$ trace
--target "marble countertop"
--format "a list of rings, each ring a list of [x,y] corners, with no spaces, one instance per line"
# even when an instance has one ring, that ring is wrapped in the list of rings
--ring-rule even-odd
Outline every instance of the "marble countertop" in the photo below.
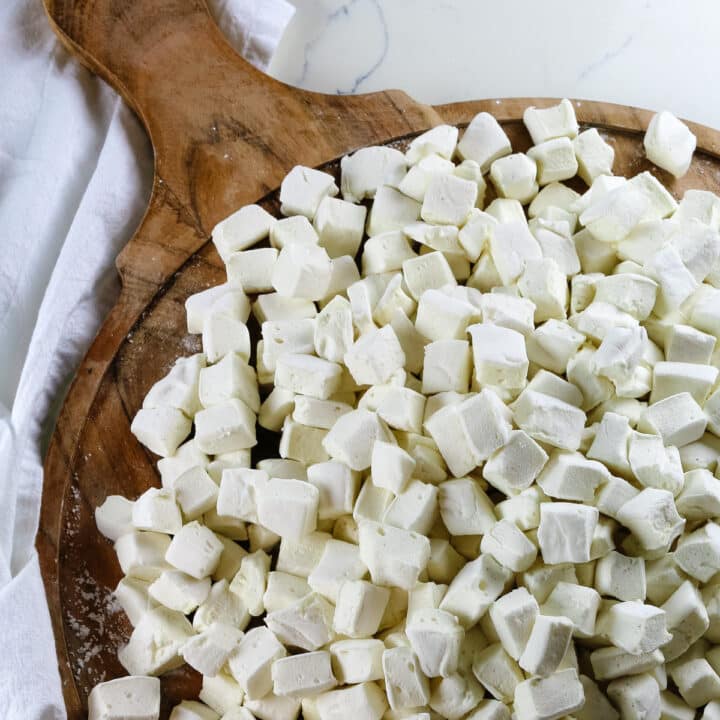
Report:
[[[290,84],[328,93],[358,93],[400,87],[419,101],[435,104],[472,99],[520,96],[554,96],[609,101],[658,110],[667,109],[684,118],[720,128],[720,91],[716,74],[720,63],[720,3],[715,0],[578,0],[494,0],[291,0],[297,9],[270,66],[270,74]]]

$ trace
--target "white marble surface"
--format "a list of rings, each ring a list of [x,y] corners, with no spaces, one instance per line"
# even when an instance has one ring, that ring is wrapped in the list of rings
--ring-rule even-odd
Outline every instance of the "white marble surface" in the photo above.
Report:
[[[654,109],[668,109],[682,117],[720,128],[720,90],[717,70],[720,65],[720,2],[714,0],[427,0],[291,0],[298,7],[270,67],[271,74],[291,84],[329,93],[365,92],[399,87],[420,101],[436,104],[470,99],[521,96],[560,96],[616,102]]]

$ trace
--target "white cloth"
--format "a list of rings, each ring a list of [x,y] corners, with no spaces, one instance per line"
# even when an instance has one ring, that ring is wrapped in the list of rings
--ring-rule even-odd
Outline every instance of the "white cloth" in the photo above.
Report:
[[[34,546],[42,488],[42,462],[54,421],[68,383],[119,291],[113,260],[139,224],[151,191],[152,153],[146,137],[136,118],[109,87],[81,67],[54,38],[39,0],[7,0],[0,4],[0,369],[0,616],[0,634],[4,645],[0,657],[0,707],[5,720],[52,720],[65,717],[55,658],[54,643]],[[294,10],[285,0],[212,0],[213,11],[230,42],[253,63],[264,70]]]

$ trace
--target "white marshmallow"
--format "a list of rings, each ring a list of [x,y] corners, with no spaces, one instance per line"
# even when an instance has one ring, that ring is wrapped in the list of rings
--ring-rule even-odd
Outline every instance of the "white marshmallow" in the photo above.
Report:
[[[332,657],[333,671],[339,682],[346,684],[354,684],[383,679],[382,658],[385,646],[382,640],[372,639],[364,639],[362,640],[343,640],[332,643],[329,647]]]
[[[271,245],[281,251],[285,246],[293,243],[317,245],[319,240],[316,230],[305,216],[297,215],[276,221],[271,227],[269,232]]]
[[[557,670],[571,642],[574,625],[570,619],[560,616],[537,615],[525,648],[518,661],[520,666],[528,673],[545,677],[549,676]]]
[[[628,557],[612,550],[607,555],[597,561],[595,569],[594,585],[597,591],[603,595],[613,597],[623,601],[637,600],[644,601],[647,593],[646,588],[645,560],[642,558]]]
[[[658,362],[653,369],[653,384],[650,402],[654,403],[672,395],[685,391],[689,392],[698,404],[702,405],[717,381],[719,372],[716,367],[691,363],[665,362]]]
[[[421,432],[426,403],[425,396],[413,389],[393,386],[386,386],[381,394],[376,410],[379,417],[387,423],[389,427],[406,432]]]
[[[159,533],[134,531],[123,534],[115,543],[114,547],[121,570],[126,575],[145,580],[151,581],[157,578],[161,572],[169,567],[165,560],[165,554],[170,544],[170,539],[167,535]]]
[[[515,690],[514,707],[518,720],[554,720],[567,715],[572,716],[574,712],[582,707],[585,701],[584,691],[575,669],[569,668],[554,673],[547,677],[533,677],[518,684]]]
[[[406,152],[406,158],[409,164],[413,165],[427,156],[437,155],[448,160],[452,158],[457,143],[458,131],[457,127],[446,125],[439,125],[419,135],[411,141]]]
[[[160,682],[157,678],[137,676],[130,676],[111,680],[97,684],[92,690],[88,698],[88,720],[122,720],[127,717],[136,720],[158,720],[160,712]]]
[[[390,706],[393,710],[398,710],[426,705],[429,700],[429,689],[428,680],[419,669],[416,655],[410,647],[395,647],[384,650],[382,662],[387,695]]]
[[[425,348],[425,356],[422,377],[422,391],[426,394],[431,394],[451,391],[466,393],[469,387],[472,364],[470,346],[467,341],[456,339],[445,339],[429,343]]]
[[[467,330],[471,336],[476,379],[483,384],[512,388],[522,387],[527,375],[528,363],[524,337],[517,331],[487,323],[471,325]]]
[[[358,545],[332,539],[327,542],[317,563],[308,576],[308,583],[311,589],[334,603],[336,602],[339,589],[344,582],[350,580],[361,580],[367,573],[367,568],[360,556]]]
[[[523,679],[523,673],[517,664],[503,649],[500,644],[493,644],[482,650],[476,656],[472,665],[473,674],[485,689],[495,698],[506,703],[511,703],[518,685]]]
[[[412,249],[406,237],[399,231],[391,231],[368,238],[362,246],[361,266],[363,275],[379,274],[389,272],[402,270],[402,263],[406,260],[417,256]]]
[[[542,470],[537,480],[538,484],[547,495],[554,498],[592,503],[597,488],[609,480],[609,472],[601,463],[586,459],[581,453],[561,452],[556,451],[551,456],[549,461]]]
[[[203,675],[213,677],[218,674],[235,648],[241,641],[243,633],[237,629],[228,625],[220,623],[213,623],[206,630],[187,641],[181,651],[183,658],[188,664]]]
[[[459,142],[457,148],[459,155],[464,159],[471,159],[478,163],[483,173],[487,172],[493,161],[511,152],[511,145],[509,139],[496,119],[490,114],[486,112],[481,112],[473,118]]]
[[[256,249],[241,251],[230,254],[226,261],[226,267],[229,285],[239,288],[248,294],[264,292],[269,292],[273,289],[272,276],[278,257],[278,251],[274,248],[260,248]]]
[[[453,579],[440,605],[440,609],[455,615],[463,626],[468,628],[476,624],[502,593],[506,585],[512,577],[512,573],[501,565],[489,555],[482,554],[476,559],[467,563]]]
[[[688,325],[677,324],[670,327],[665,342],[665,352],[666,360],[670,362],[694,363],[702,365],[710,363],[715,346],[716,340],[714,336],[700,331]]]
[[[646,550],[658,550],[662,548],[669,548],[670,544],[681,534],[686,521],[680,517],[675,506],[672,493],[665,490],[646,488],[622,506],[617,513],[617,519],[632,532]]]
[[[476,480],[468,477],[444,482],[440,484],[438,498],[440,513],[444,524],[453,536],[477,535],[489,532],[496,522],[493,505]]]
[[[271,285],[280,295],[284,296],[314,300],[320,299],[326,295],[330,281],[332,267],[330,258],[325,248],[309,244],[303,244],[293,243],[283,248],[277,258],[272,271]]]
[[[237,398],[243,401],[253,412],[257,412],[260,407],[257,376],[254,369],[236,353],[228,353],[216,364],[201,370],[199,376],[199,393],[200,401],[205,408],[222,403],[233,398]]]
[[[322,199],[326,196],[334,197],[339,192],[332,176],[323,172],[302,166],[295,166],[282,181],[280,192],[281,212],[285,215],[303,215],[312,221]]]
[[[489,458],[492,453],[507,442],[511,428],[510,423],[510,412],[492,391],[486,389],[458,404],[446,406],[434,414],[426,423],[426,428],[437,444],[438,448],[453,474],[457,477],[461,477]]]
[[[515,199],[526,205],[538,192],[538,185],[536,181],[537,167],[533,159],[523,153],[515,153],[498,159],[493,162],[490,169],[490,175],[499,197]]]
[[[689,520],[704,520],[720,516],[720,480],[716,479],[707,469],[695,469],[684,474],[684,484],[681,491],[676,498],[676,506],[680,514]]]
[[[173,456],[179,446],[189,433],[193,422],[181,411],[175,408],[167,407],[159,407],[157,408],[141,408],[134,417],[130,427],[131,431],[140,442],[153,452],[163,457]]]
[[[288,646],[295,646],[308,651],[316,650],[325,645],[333,639],[332,623],[333,619],[333,606],[327,600],[317,593],[312,592],[291,605],[268,614],[265,619],[267,627],[272,630],[281,642]]]
[[[581,563],[590,561],[590,549],[593,535],[599,516],[597,508],[563,502],[540,504],[540,524],[538,530],[538,540],[544,563],[555,564],[569,562]]]
[[[233,678],[223,670],[215,677],[203,676],[201,691],[197,697],[219,714],[233,712],[239,708],[244,699],[244,692]],[[239,720],[247,720],[247,716],[238,718]]]
[[[535,439],[562,449],[575,450],[580,446],[582,434],[586,419],[585,413],[576,407],[556,398],[530,390],[525,390],[520,396],[513,407],[513,417],[516,424],[529,435]]]
[[[456,285],[457,283],[447,259],[442,252],[436,251],[405,260],[402,264],[403,277],[409,291],[415,299],[419,300],[425,291],[432,289],[438,289],[447,285]]]
[[[342,583],[338,590],[333,625],[335,631],[339,634],[354,638],[363,638],[372,637],[378,629],[390,597],[390,591],[386,588],[379,587],[362,580],[350,580]]]
[[[485,323],[491,324],[514,330],[526,336],[533,331],[535,306],[530,300],[498,292],[491,292],[481,295],[481,301],[483,318]]]
[[[461,644],[465,635],[464,629],[459,625],[457,619],[451,614],[439,609],[428,608],[417,610],[410,615],[406,627],[406,633],[412,647],[418,658],[423,673],[429,677],[449,677],[456,671],[459,659]]]
[[[193,628],[185,616],[180,613],[164,608],[154,608],[145,613],[133,630],[128,643],[118,651],[118,659],[130,675],[159,675],[178,667],[184,662],[179,652],[193,634]]]
[[[331,258],[336,258],[346,255],[354,257],[359,248],[363,235],[367,210],[364,206],[326,196],[321,201],[317,209],[314,220],[314,225],[319,237],[319,245],[325,249]]]
[[[228,661],[228,667],[233,677],[246,694],[249,699],[257,699],[261,698],[271,691],[273,686],[272,677],[272,666],[275,660],[286,656],[287,652],[272,631],[265,627],[261,626],[247,632],[231,654]]]
[[[564,98],[559,104],[542,109],[532,106],[525,109],[523,116],[523,121],[535,145],[551,139],[561,137],[575,138],[578,134],[578,125],[572,103]]]
[[[565,137],[558,137],[535,145],[528,150],[527,155],[537,163],[537,181],[541,186],[554,182],[568,179],[574,177],[578,170],[578,164],[571,139]]]
[[[511,222],[507,223],[501,223],[493,229],[489,244],[491,256],[503,285],[512,285],[522,274],[528,261],[542,259],[542,252],[540,246],[525,224],[520,222]]]
[[[679,540],[675,553],[675,561],[681,569],[690,576],[704,583],[708,582],[714,574],[720,571],[720,527],[712,521],[691,533],[685,535]]]
[[[206,601],[211,588],[211,583],[209,577],[198,580],[178,571],[167,570],[162,572],[159,576],[148,588],[148,595],[158,603],[170,609],[186,614],[193,612],[200,605]]]
[[[385,696],[378,686],[372,683],[366,682],[358,685],[322,694],[317,699],[316,706],[320,720],[344,720],[349,717],[359,720],[380,720],[387,709],[387,702]]]
[[[508,496],[529,487],[541,471],[548,459],[547,454],[532,438],[522,430],[510,432],[507,443],[500,448],[488,459],[483,468],[483,478],[496,488]]]
[[[195,438],[198,448],[204,452],[216,454],[230,452],[255,446],[256,442],[255,424],[256,416],[246,404],[237,398],[234,398],[201,411],[195,416]]]
[[[360,336],[345,354],[344,361],[355,381],[361,385],[373,385],[386,383],[394,373],[405,365],[405,355],[399,342],[391,326],[386,326],[379,329],[370,331]]]
[[[621,717],[630,720],[660,720],[660,694],[658,685],[654,678],[648,674],[642,674],[615,680],[608,685],[607,693],[609,697],[620,711]]]
[[[391,491],[396,495],[403,491],[412,474],[416,464],[414,459],[403,449],[391,443],[378,440],[374,445],[372,450],[371,471],[374,485]]]
[[[246,249],[267,237],[277,220],[259,205],[249,205],[241,208],[217,224],[212,231],[212,239],[221,258],[226,261],[230,253]]]
[[[406,167],[406,160],[402,153],[396,149],[384,146],[374,146],[359,149],[351,155],[344,156],[341,161],[341,190],[344,199],[351,202],[359,202],[366,198],[374,197],[378,187],[384,184],[395,186],[403,177]]]
[[[398,587],[408,590],[414,586],[420,574],[425,568],[430,556],[430,544],[427,538],[412,532],[372,522],[362,522],[359,526],[359,539],[360,557],[369,569],[373,583]]]
[[[219,562],[224,547],[213,532],[201,525],[196,520],[183,526],[181,530],[174,536],[167,549],[165,559],[174,567],[197,579],[201,579],[211,574]]]
[[[589,187],[593,182],[599,175],[612,175],[612,167],[615,155],[614,148],[604,140],[596,128],[591,128],[580,133],[573,142],[573,147],[578,163],[578,173]]]
[[[338,364],[306,354],[290,354],[278,356],[275,374],[275,386],[300,394],[326,400],[340,389],[342,371]]]
[[[316,651],[277,659],[273,662],[271,670],[274,694],[280,696],[288,696],[300,698],[328,691],[338,684],[331,667],[331,654],[326,651]]]
[[[649,124],[643,142],[648,159],[677,178],[682,176],[688,171],[696,145],[696,138],[686,125],[670,112],[664,111],[654,115]]]
[[[382,523],[422,534],[429,534],[437,516],[437,500],[438,490],[434,485],[417,480],[412,480],[403,491],[396,495],[395,499],[389,505],[382,518]]]
[[[504,649],[514,660],[518,660],[526,645],[536,618],[539,613],[538,603],[528,592],[525,588],[518,588],[499,598],[490,608],[489,615],[499,639]]]
[[[258,520],[263,526],[279,535],[295,540],[299,539],[315,530],[319,500],[319,492],[315,486],[300,480],[272,478],[256,488],[256,496]]]
[[[594,589],[560,580],[553,589],[541,607],[542,615],[559,616],[570,619],[574,624],[573,633],[576,637],[589,637],[594,634],[597,614],[601,600],[600,596]]]
[[[685,266],[677,249],[671,245],[665,245],[646,260],[643,266],[645,273],[655,280],[658,284],[658,297],[656,306],[659,311],[666,313],[678,309],[692,294],[698,287],[698,282],[692,274]]]
[[[95,522],[100,533],[113,542],[125,534],[133,531],[134,527],[132,519],[134,503],[120,495],[109,495],[95,510]]]
[[[638,431],[659,434],[666,445],[682,446],[699,439],[703,434],[707,425],[707,420],[700,407],[688,392],[682,392],[666,398],[650,406],[644,411],[638,424]]]
[[[564,321],[551,318],[533,330],[526,341],[527,354],[530,361],[539,366],[558,374],[566,373],[571,358],[575,356],[585,339],[584,335],[571,327]]]
[[[403,194],[394,188],[387,185],[383,185],[377,188],[374,200],[368,219],[367,232],[369,236],[375,236],[382,233],[400,230],[406,225],[413,222],[419,218],[421,206],[419,202]]]
[[[674,495],[678,495],[684,484],[683,472],[679,452],[674,446],[665,447],[660,436],[633,432],[630,437],[628,449],[628,459],[633,473],[642,486],[669,490]]]
[[[613,472],[620,475],[630,476],[630,466],[628,456],[629,443],[632,433],[627,416],[612,412],[605,412],[596,430],[592,443],[586,453],[588,458],[602,462]]]

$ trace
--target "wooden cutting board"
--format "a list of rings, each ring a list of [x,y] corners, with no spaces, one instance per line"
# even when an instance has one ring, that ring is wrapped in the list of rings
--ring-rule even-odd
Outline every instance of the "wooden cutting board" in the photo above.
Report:
[[[554,104],[552,99],[485,100],[433,107],[417,103],[399,90],[359,96],[329,96],[296,89],[267,77],[243,61],[224,40],[202,0],[45,0],[48,15],[61,40],[89,69],[103,77],[134,108],[150,135],[155,155],[155,177],[150,205],[139,229],[116,261],[123,290],[79,369],[60,414],[45,463],[45,481],[38,546],[54,629],[68,715],[73,720],[86,716],[87,696],[94,683],[124,674],[115,650],[128,637],[130,626],[110,595],[121,575],[111,544],[99,535],[94,525],[94,509],[109,493],[134,497],[158,481],[153,458],[130,434],[130,422],[148,388],[164,374],[177,357],[201,350],[198,336],[187,335],[183,304],[188,295],[225,280],[223,266],[207,237],[215,223],[242,205],[258,201],[277,211],[276,190],[285,173],[295,165],[318,166],[336,174],[338,157],[364,145],[402,142],[441,122],[464,126],[479,110],[492,112],[504,126],[516,150],[525,150],[531,144],[520,120],[525,106]],[[652,113],[628,107],[595,102],[575,101],[579,123],[600,128],[616,150],[615,171],[629,175],[649,168],[679,196],[688,186],[720,192],[720,132],[690,123],[698,138],[698,151],[689,174],[677,183],[644,160],[641,137]],[[200,687],[198,675],[183,669],[163,678],[164,712],[180,699],[194,697]],[[276,454],[276,440],[268,439],[259,450],[267,455]],[[490,65],[477,72],[494,72]]]

